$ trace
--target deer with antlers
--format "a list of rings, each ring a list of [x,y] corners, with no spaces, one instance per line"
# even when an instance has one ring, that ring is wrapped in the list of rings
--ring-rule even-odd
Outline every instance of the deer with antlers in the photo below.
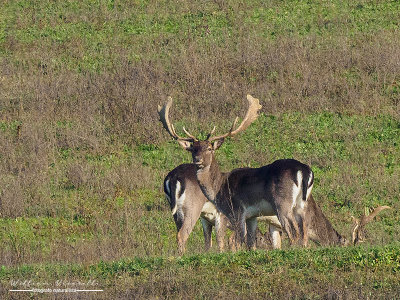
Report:
[[[323,213],[320,207],[314,200],[312,195],[310,195],[307,201],[306,215],[308,227],[308,235],[309,239],[318,245],[325,246],[333,245],[340,246],[345,246],[349,245],[350,241],[336,231],[330,222]],[[359,219],[352,216],[353,222],[351,230],[352,239],[351,240],[351,244],[354,245],[365,241],[366,225],[372,221],[382,210],[391,208],[388,206],[378,206],[368,215],[362,215]],[[280,245],[281,243],[279,235],[275,235],[272,240],[273,245]],[[282,226],[278,223],[273,224],[277,230],[282,230]]]
[[[214,129],[209,133],[204,141],[200,141],[183,128],[188,137],[179,137],[169,119],[169,111],[173,98],[169,98],[167,103],[163,107],[159,107],[160,120],[169,134],[185,149],[191,152],[193,161],[197,168],[196,176],[200,186],[207,199],[216,205],[218,209],[228,218],[234,229],[240,242],[244,243],[246,234],[248,248],[254,248],[255,236],[257,225],[257,216],[277,216],[292,244],[299,241],[303,245],[307,245],[307,226],[304,212],[313,184],[313,173],[308,166],[292,159],[278,160],[271,164],[260,168],[240,168],[227,173],[221,172],[215,158],[214,153],[223,143],[226,138],[234,136],[248,127],[258,116],[258,112],[261,107],[259,100],[248,95],[249,108],[244,119],[238,127],[234,129],[237,122],[236,118],[229,132],[223,135],[213,137]]]
[[[244,244],[246,236],[248,248],[254,248],[257,218],[261,216],[277,217],[280,226],[274,226],[276,232],[281,228],[285,231],[291,244],[307,245],[309,236],[313,240],[325,244],[347,244],[346,239],[339,235],[324,215],[311,196],[314,176],[310,167],[294,159],[281,159],[260,168],[243,168],[235,169],[230,172],[221,172],[215,157],[215,151],[222,145],[226,138],[234,136],[248,127],[251,123],[257,119],[260,108],[259,100],[247,94],[249,106],[246,114],[240,125],[235,129],[238,118],[236,118],[230,130],[225,135],[213,136],[216,127],[208,134],[205,140],[199,140],[184,128],[183,129],[187,137],[182,137],[177,134],[173,125],[169,120],[169,110],[172,104],[171,96],[165,105],[158,108],[160,120],[167,131],[184,149],[191,152],[193,161],[197,168],[196,177],[201,189],[208,200],[216,205],[217,209],[225,215],[233,226],[239,241]],[[361,219],[355,227],[353,233],[353,243],[361,240],[365,226],[372,218],[365,217]],[[279,240],[275,237],[274,248],[280,248],[280,235]],[[387,206],[375,209],[376,214]]]

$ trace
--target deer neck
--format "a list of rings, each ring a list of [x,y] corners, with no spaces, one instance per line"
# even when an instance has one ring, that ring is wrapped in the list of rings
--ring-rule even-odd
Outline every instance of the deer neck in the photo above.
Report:
[[[220,190],[226,176],[221,172],[218,164],[213,155],[212,159],[211,164],[202,168],[197,170],[197,178],[200,186],[203,192],[209,201],[215,203],[217,195]]]
[[[308,200],[307,208],[309,217],[309,225],[312,232],[311,239],[314,240],[322,245],[335,245],[342,246],[347,244],[346,239],[335,230],[333,226],[330,222],[325,216],[320,208],[311,195]]]

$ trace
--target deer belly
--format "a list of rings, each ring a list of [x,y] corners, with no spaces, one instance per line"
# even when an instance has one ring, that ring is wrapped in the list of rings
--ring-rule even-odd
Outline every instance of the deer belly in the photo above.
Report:
[[[275,214],[274,216],[262,216],[257,218],[258,221],[263,221],[271,225],[272,225],[281,230],[282,228],[281,223],[280,223],[278,218]]]
[[[273,208],[271,204],[266,201],[261,201],[259,202],[249,206],[245,207],[245,211],[246,219],[254,217],[267,216],[272,216],[276,215],[276,213]]]
[[[217,216],[217,210],[214,204],[213,204],[209,201],[207,201],[203,206],[201,213],[201,217],[202,217],[211,223],[215,225],[215,221]]]

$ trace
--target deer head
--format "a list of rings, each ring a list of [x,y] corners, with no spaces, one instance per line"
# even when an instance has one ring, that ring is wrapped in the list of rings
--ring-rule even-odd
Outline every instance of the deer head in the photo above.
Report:
[[[238,118],[235,119],[229,131],[223,135],[215,136],[211,136],[214,134],[216,127],[214,127],[204,140],[199,140],[191,134],[184,128],[183,129],[187,137],[180,137],[176,132],[173,125],[169,120],[169,110],[172,104],[172,98],[168,97],[167,103],[162,107],[158,105],[158,111],[160,118],[160,120],[167,131],[184,149],[192,153],[193,162],[201,169],[211,164],[214,152],[216,150],[223,144],[225,138],[234,136],[247,128],[250,124],[256,120],[258,116],[258,112],[261,108],[259,100],[247,94],[247,98],[249,105],[246,115],[240,125],[235,129]]]
[[[373,220],[382,210],[391,208],[388,206],[379,206],[376,208],[368,215],[365,214],[360,217],[362,218],[359,219],[352,216],[353,221],[352,236],[352,241],[353,245],[360,243],[365,241],[365,226]]]

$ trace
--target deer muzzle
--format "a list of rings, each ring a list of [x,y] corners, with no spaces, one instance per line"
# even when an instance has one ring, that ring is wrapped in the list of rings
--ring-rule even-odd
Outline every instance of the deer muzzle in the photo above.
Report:
[[[194,160],[194,164],[199,168],[203,168],[204,167],[203,163],[203,159],[199,158],[200,159],[195,158]]]

